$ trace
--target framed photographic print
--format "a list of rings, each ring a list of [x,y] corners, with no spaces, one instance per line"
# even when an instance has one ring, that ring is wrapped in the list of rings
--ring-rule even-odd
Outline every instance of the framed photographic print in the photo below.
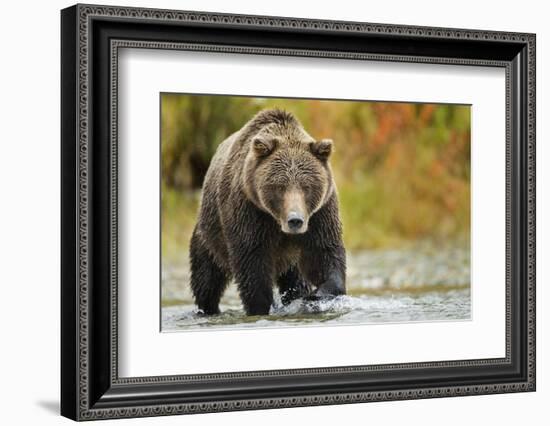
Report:
[[[487,31],[85,5],[77,5],[61,11],[62,89],[62,156],[61,413],[69,419],[84,420],[484,394],[535,390],[535,35]]]

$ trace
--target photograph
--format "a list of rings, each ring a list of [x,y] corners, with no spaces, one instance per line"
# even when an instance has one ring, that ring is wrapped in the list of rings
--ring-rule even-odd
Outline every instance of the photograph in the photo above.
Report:
[[[58,301],[37,298],[45,307],[60,307],[58,346],[45,371],[57,373],[61,416],[77,421],[248,411],[267,416],[274,409],[382,402],[393,412],[418,404],[408,400],[440,399],[441,413],[475,413],[503,403],[504,396],[468,399],[464,396],[537,392],[537,264],[537,190],[545,185],[536,174],[537,96],[537,44],[544,42],[543,19],[521,19],[521,8],[514,11],[514,26],[493,11],[474,15],[465,7],[451,15],[429,17],[424,7],[404,15],[340,8],[312,13],[275,4],[275,9],[187,10],[88,4],[63,5],[60,27],[50,25],[60,59],[52,70],[60,86],[60,119],[46,116],[45,124],[59,126],[60,146],[44,164],[60,173],[54,183],[60,192],[56,222],[60,228],[59,261],[48,262],[60,271]],[[518,423],[535,400],[527,394],[520,397],[531,404],[502,416]],[[14,190],[30,199],[45,193],[41,191]],[[468,400],[469,409],[448,410],[449,405]]]
[[[272,327],[289,327],[446,321],[466,321],[471,319],[470,223],[471,219],[471,105],[359,100],[283,98],[161,92],[160,97],[160,124],[161,332]]]

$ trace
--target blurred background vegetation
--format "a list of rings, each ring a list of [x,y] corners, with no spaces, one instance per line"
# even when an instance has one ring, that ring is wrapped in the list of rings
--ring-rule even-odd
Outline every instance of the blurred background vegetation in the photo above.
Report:
[[[202,182],[217,145],[232,133],[238,130],[260,109],[276,107],[294,113],[314,138],[329,138],[334,139],[335,149],[331,162],[339,194],[346,249],[350,251],[383,248],[397,248],[426,241],[437,244],[452,241],[469,247],[470,217],[470,106],[455,105],[287,99],[170,94],[161,94],[162,242],[163,258],[179,257],[187,253],[190,236],[196,219]]]

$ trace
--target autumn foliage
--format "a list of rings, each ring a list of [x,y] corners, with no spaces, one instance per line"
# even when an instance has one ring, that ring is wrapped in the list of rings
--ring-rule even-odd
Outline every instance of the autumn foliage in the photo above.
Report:
[[[163,94],[161,98],[161,150],[163,249],[188,246],[186,240],[194,221],[202,180],[218,144],[244,124],[254,113],[264,108],[278,107],[294,113],[314,138],[333,138],[335,149],[331,162],[339,193],[346,245],[348,250],[396,246],[421,240],[442,241],[461,239],[469,241],[470,219],[470,107],[459,105],[259,98],[242,97]]]

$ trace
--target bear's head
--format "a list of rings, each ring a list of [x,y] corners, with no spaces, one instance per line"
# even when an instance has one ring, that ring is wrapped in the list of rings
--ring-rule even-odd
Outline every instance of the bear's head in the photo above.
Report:
[[[307,231],[310,217],[324,205],[334,190],[334,186],[329,161],[333,144],[330,139],[315,140],[306,132],[296,118],[288,113],[276,110],[270,112],[280,119],[266,122],[250,135],[243,176],[245,192],[249,198],[258,208],[271,215],[280,226],[282,232],[289,234],[301,234]]]

